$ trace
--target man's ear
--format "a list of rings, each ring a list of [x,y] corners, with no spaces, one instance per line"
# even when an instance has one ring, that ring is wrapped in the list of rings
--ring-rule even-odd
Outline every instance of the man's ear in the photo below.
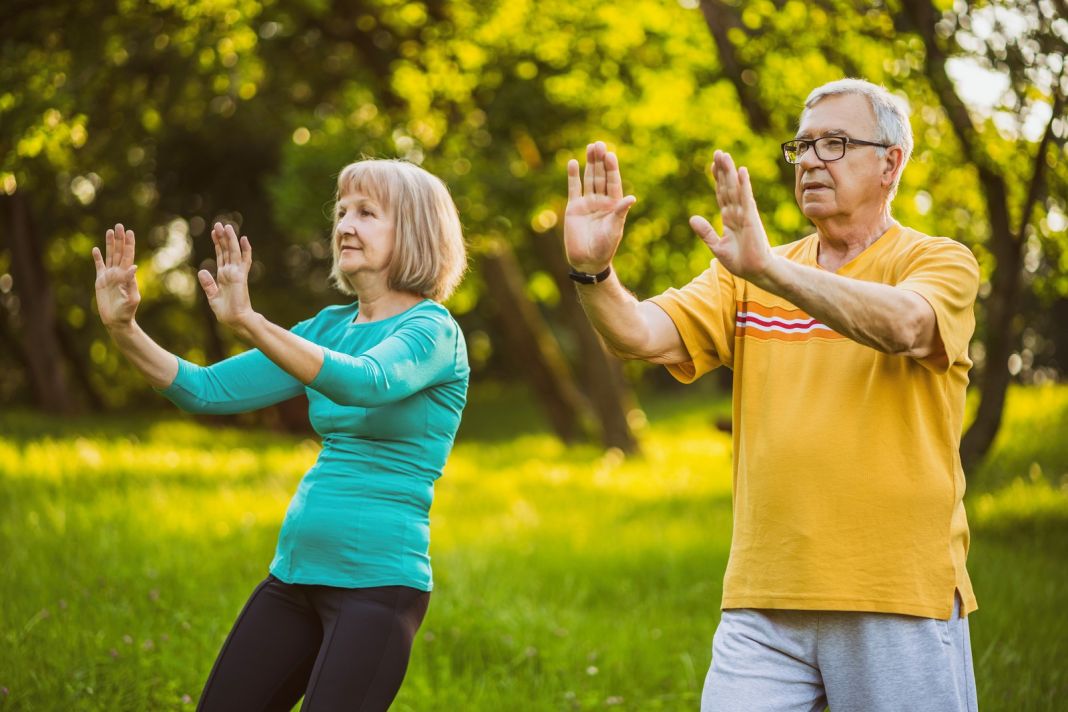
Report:
[[[889,188],[900,174],[902,170],[905,157],[904,150],[901,146],[894,145],[886,149],[883,159],[883,169],[881,178],[881,182],[884,187]]]

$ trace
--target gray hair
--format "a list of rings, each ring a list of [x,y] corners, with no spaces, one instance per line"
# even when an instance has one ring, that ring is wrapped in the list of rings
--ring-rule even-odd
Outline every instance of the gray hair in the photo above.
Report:
[[[804,105],[806,110],[810,109],[822,100],[830,96],[855,94],[866,97],[875,115],[879,135],[874,140],[902,147],[904,155],[901,167],[890,188],[888,202],[892,201],[897,191],[901,176],[912,154],[914,143],[911,127],[908,117],[909,107],[905,100],[891,93],[884,87],[862,79],[847,78],[830,82],[814,89],[807,97]],[[880,156],[886,154],[886,149],[876,148]]]

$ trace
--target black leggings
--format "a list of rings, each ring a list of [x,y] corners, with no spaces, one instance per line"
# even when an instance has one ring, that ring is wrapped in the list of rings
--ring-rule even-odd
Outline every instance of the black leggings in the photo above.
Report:
[[[270,575],[252,593],[223,646],[208,679],[197,708],[201,712],[289,712],[303,694],[302,711],[341,710],[376,712],[387,710],[399,690],[406,671],[413,639],[427,609],[430,594],[404,585],[354,589],[285,583]]]

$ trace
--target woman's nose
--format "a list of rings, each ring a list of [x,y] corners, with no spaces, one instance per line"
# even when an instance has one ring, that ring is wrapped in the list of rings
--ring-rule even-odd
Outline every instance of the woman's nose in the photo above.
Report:
[[[355,222],[347,217],[349,216],[345,216],[338,222],[337,231],[340,234],[351,235],[355,234]]]

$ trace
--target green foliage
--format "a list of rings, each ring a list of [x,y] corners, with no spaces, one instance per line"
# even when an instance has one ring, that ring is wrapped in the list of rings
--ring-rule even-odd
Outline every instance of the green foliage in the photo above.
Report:
[[[713,416],[729,412],[730,403],[695,389],[647,401],[650,422],[641,459],[560,445],[543,427],[521,393],[507,389],[478,391],[437,493],[431,522],[436,588],[396,710],[602,709],[675,710],[696,708],[709,657],[730,537],[730,437],[712,428]],[[264,576],[287,499],[318,449],[314,443],[274,435],[200,426],[187,419],[104,418],[63,421],[19,413],[0,414],[0,538],[0,705],[5,709],[191,710],[218,648],[252,586]],[[982,609],[970,620],[981,708],[988,710],[1055,710],[1068,688],[1062,660],[1068,633],[1061,611],[1068,546],[1068,459],[1061,437],[1068,412],[1068,388],[1012,390],[1007,425],[991,465],[968,498],[973,537],[969,565]]]
[[[512,243],[550,320],[556,296],[531,243],[558,238],[565,201],[564,164],[593,139],[604,139],[620,152],[626,189],[639,197],[615,269],[642,296],[683,283],[708,264],[709,254],[685,222],[695,212],[717,219],[707,166],[716,147],[729,150],[749,169],[772,241],[788,242],[811,230],[797,208],[777,144],[792,134],[804,96],[816,84],[845,75],[860,75],[910,96],[917,150],[894,207],[898,218],[917,229],[960,239],[977,251],[987,277],[996,263],[978,179],[924,74],[925,45],[903,26],[904,3],[864,7],[842,0],[720,3],[734,23],[725,36],[742,69],[726,67],[697,3],[632,0],[593,7],[567,0],[331,3],[240,0],[163,0],[149,3],[43,3],[10,17],[1,30],[0,117],[10,140],[0,144],[0,191],[28,195],[62,319],[76,352],[91,354],[89,381],[108,406],[119,406],[145,390],[109,351],[93,315],[89,248],[118,219],[139,230],[144,324],[167,347],[191,359],[217,356],[239,347],[204,313],[193,273],[212,258],[206,227],[219,218],[239,222],[252,239],[258,265],[252,274],[255,305],[279,323],[291,324],[339,297],[328,286],[329,251],[324,243],[335,176],[342,165],[363,155],[407,157],[445,178],[456,198],[474,254],[496,239]],[[948,57],[1009,75],[1011,84],[992,105],[972,112],[986,154],[1006,176],[1013,211],[1024,201],[1037,140],[1034,128],[1058,90],[1047,61],[1063,48],[1063,32],[1052,18],[1022,0],[947,6],[936,21]],[[1065,189],[1068,185],[1062,120],[1049,155],[1048,198],[1040,203],[1026,237],[1029,297],[1020,305],[1033,329],[1020,352],[1022,377],[1055,376],[1054,348],[1068,343],[1049,308],[1068,295]],[[451,303],[469,325],[483,330],[487,308],[476,272]],[[18,284],[4,283],[6,250],[0,247],[0,301],[19,334]],[[1016,35],[989,19],[1006,7],[1027,21]],[[1,392],[15,393],[18,369],[1,354]],[[758,129],[738,93],[749,89],[769,125]],[[483,344],[490,360],[496,335],[490,329]]]

